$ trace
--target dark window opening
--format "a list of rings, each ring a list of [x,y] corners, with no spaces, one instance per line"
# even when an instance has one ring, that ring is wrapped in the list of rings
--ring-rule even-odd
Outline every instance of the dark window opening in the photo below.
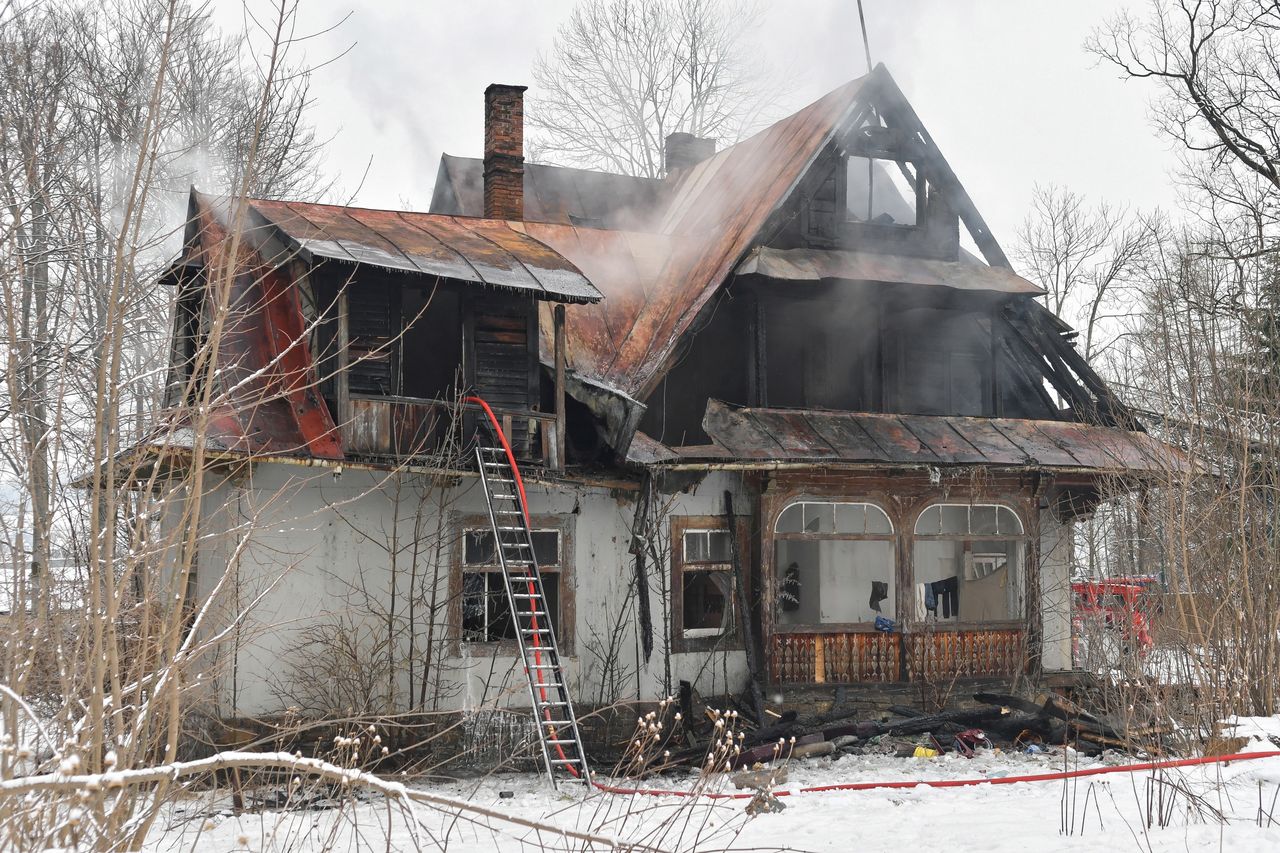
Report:
[[[420,284],[416,279],[389,280],[367,270],[355,275],[326,266],[312,278],[316,300],[312,311],[319,320],[311,341],[320,374],[322,392],[333,406],[336,385],[339,295],[345,288],[348,310],[347,380],[349,393],[356,397],[400,396],[428,400],[452,401],[460,380],[463,362],[461,297],[451,287]]]
[[[685,530],[682,540],[680,576],[681,616],[681,634],[686,638],[723,636],[731,633],[733,625],[733,574],[731,556],[730,532],[724,529]]]
[[[706,632],[710,635],[720,635],[728,629],[727,616],[730,610],[729,601],[730,577],[725,571],[684,571],[682,584],[683,628],[686,636],[696,636]]]
[[[490,643],[516,640],[516,623],[513,619],[492,531],[480,527],[463,531],[463,567],[461,584],[462,638],[464,642]],[[552,628],[558,638],[561,634],[561,551],[560,530],[540,529],[531,532],[535,558],[538,563]]]

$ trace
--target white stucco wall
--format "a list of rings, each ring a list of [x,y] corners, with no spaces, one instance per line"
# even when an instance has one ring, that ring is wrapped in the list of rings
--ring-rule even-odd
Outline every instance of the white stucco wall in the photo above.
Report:
[[[388,545],[396,536],[400,618],[405,619],[404,585],[415,545],[429,549],[418,559],[417,572],[436,581],[423,584],[416,615],[414,666],[419,670],[429,634],[438,650],[427,708],[477,709],[499,705],[528,705],[527,683],[514,655],[493,653],[491,647],[456,643],[446,620],[458,520],[484,516],[484,500],[475,478],[459,478],[435,494],[422,518],[415,519],[424,478],[410,475],[400,481],[398,520],[395,482],[384,474],[349,469],[339,478],[326,469],[263,462],[235,481],[212,481],[202,506],[202,545],[198,559],[196,600],[213,608],[201,634],[208,637],[240,616],[240,625],[207,656],[218,716],[273,714],[287,709],[302,694],[322,693],[338,684],[356,683],[361,692],[352,702],[385,693],[391,667],[372,665],[353,675],[339,652],[316,659],[324,644],[299,652],[307,631],[355,630],[365,660],[374,641],[387,635],[386,617],[393,575]],[[587,704],[656,699],[685,679],[705,696],[741,691],[746,682],[745,656],[738,650],[667,655],[671,600],[669,563],[648,567],[655,649],[649,662],[643,661],[638,640],[638,604],[631,593],[635,558],[628,552],[635,493],[564,485],[528,484],[531,515],[561,519],[572,552],[573,644],[564,658],[577,701]],[[1040,579],[1045,670],[1071,669],[1070,528],[1045,511],[1040,518]],[[662,528],[668,534],[671,516],[722,515],[724,489],[732,490],[740,514],[750,505],[735,475],[715,472],[687,493],[660,497],[668,516]],[[409,704],[405,627],[397,654],[398,704],[386,711],[403,711]],[[431,590],[441,606],[434,627],[423,615]],[[430,551],[439,524],[447,541],[438,557]],[[326,666],[345,673],[344,678],[330,678]]]
[[[1040,584],[1043,637],[1042,665],[1047,672],[1072,669],[1070,595],[1071,549],[1073,545],[1070,524],[1057,520],[1051,510],[1040,513]]]
[[[439,520],[452,541],[456,519],[485,513],[483,496],[475,478],[462,478],[437,494],[422,518],[415,518],[424,479],[410,475],[400,481],[398,512],[395,485],[384,474],[349,469],[336,479],[330,470],[263,462],[237,480],[217,483],[207,492],[202,512],[204,537],[199,558],[196,597],[214,605],[206,636],[241,613],[241,623],[213,655],[219,715],[276,714],[292,704],[291,697],[323,685],[325,668],[342,657],[319,661],[298,651],[304,632],[353,627],[368,644],[387,633],[385,620],[393,574],[388,546],[395,536],[399,551],[397,581],[403,594],[415,539],[430,549]],[[664,627],[670,603],[661,592],[659,573],[669,574],[669,566],[649,567],[655,648],[649,663],[642,660],[637,637],[637,604],[629,592],[634,572],[629,530],[635,507],[633,494],[593,488],[528,484],[530,515],[561,517],[568,528],[576,605],[573,649],[564,659],[575,694],[583,703],[660,698],[665,691]],[[527,684],[514,656],[448,640],[437,673],[441,709],[528,703]],[[687,679],[705,696],[742,689],[747,675],[742,651],[671,655],[670,684]],[[720,515],[725,488],[735,489],[739,512],[748,505],[732,477],[714,473],[690,492],[671,497],[670,515]],[[436,559],[432,552],[419,557],[417,572],[437,575],[438,602],[448,601],[452,543]],[[361,672],[375,690],[384,689],[386,672]],[[428,626],[420,616],[415,634],[419,651],[426,641]],[[444,623],[433,628],[437,640],[447,632]],[[409,677],[401,673],[401,695]]]

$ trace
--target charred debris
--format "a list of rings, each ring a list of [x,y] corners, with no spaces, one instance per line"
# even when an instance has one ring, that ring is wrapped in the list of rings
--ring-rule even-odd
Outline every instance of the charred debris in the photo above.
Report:
[[[796,759],[851,754],[925,758],[951,753],[971,758],[981,749],[1037,753],[1069,748],[1089,757],[1111,750],[1143,757],[1164,755],[1170,751],[1171,726],[1155,720],[1119,720],[1110,715],[1095,713],[1057,692],[1046,692],[1033,696],[987,692],[974,693],[962,708],[926,712],[907,704],[890,704],[886,713],[871,718],[850,709],[766,711],[762,725],[752,725],[752,713],[745,707],[727,714],[698,703],[688,682],[682,682],[673,726],[642,765],[629,768],[631,774],[643,776],[688,768],[702,769],[728,722],[737,726],[737,746],[722,764],[728,770],[746,770]]]

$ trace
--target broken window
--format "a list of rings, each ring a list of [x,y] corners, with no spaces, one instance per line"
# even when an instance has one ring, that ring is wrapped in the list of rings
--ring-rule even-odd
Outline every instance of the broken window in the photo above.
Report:
[[[872,503],[800,501],[785,507],[775,523],[775,557],[777,617],[779,626],[853,625],[872,624],[878,615],[894,619],[896,587],[896,552],[892,522],[881,508]]]
[[[729,530],[714,530],[696,529],[684,531],[682,542],[681,579],[680,590],[682,606],[682,635],[687,638],[720,636],[731,632],[733,624],[733,571]]]
[[[913,164],[874,157],[851,155],[845,161],[845,212],[847,221],[866,222],[879,225],[915,226],[917,222],[917,207],[919,172]]]
[[[487,643],[516,640],[516,634],[492,530],[484,527],[464,528],[461,582],[462,637],[465,642]],[[560,529],[544,528],[530,531],[534,552],[540,572],[553,630],[562,641],[561,626],[562,543]]]
[[[913,590],[916,619],[956,623],[1002,622],[1020,619],[1022,610],[1023,558],[1027,541],[1021,521],[1010,507],[994,504],[934,504],[923,511],[917,520],[913,550]]]

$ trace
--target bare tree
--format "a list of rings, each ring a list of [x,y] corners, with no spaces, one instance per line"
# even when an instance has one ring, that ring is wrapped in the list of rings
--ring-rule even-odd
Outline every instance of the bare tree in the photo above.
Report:
[[[1178,0],[1174,3],[1154,0],[1149,19],[1142,22],[1123,12],[1094,35],[1089,44],[1092,51],[1131,78],[1152,80],[1162,84],[1162,95],[1155,114],[1163,130],[1190,151],[1205,153],[1218,163],[1243,166],[1280,190],[1280,67],[1275,60],[1280,50],[1280,4],[1263,0]]]
[[[1013,254],[1026,275],[1046,290],[1045,303],[1053,312],[1083,331],[1082,354],[1093,362],[1124,330],[1119,321],[1128,315],[1133,289],[1159,236],[1161,226],[1158,217],[1138,214],[1102,202],[1091,207],[1083,196],[1068,189],[1047,184],[1034,188],[1031,209],[1018,232],[1018,242]]]
[[[537,86],[528,111],[532,159],[657,178],[663,171],[663,143],[669,133],[681,131],[731,144],[762,122],[785,94],[788,75],[774,72],[749,51],[749,37],[762,21],[759,7],[745,0],[583,0],[560,29],[550,56],[539,57],[532,72]]]

